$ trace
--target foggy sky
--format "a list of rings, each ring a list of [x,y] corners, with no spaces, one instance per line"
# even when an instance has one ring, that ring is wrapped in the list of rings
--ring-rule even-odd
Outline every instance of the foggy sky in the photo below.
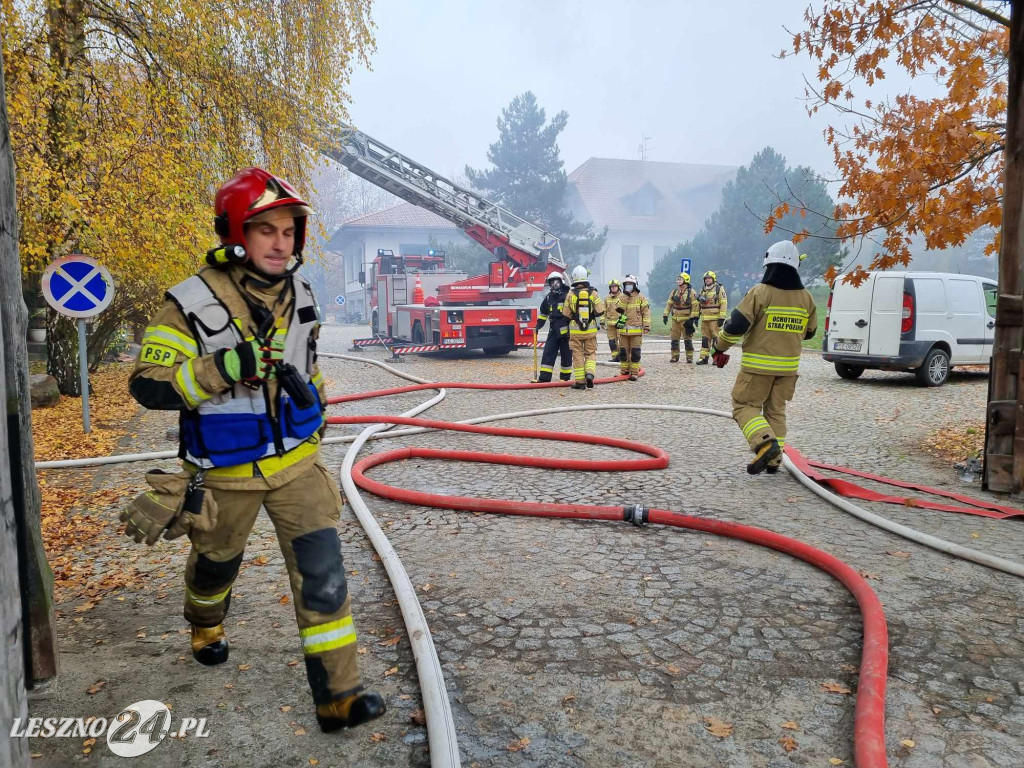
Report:
[[[350,116],[357,127],[440,173],[461,175],[465,165],[485,166],[487,146],[497,138],[496,118],[515,95],[531,89],[550,116],[565,109],[570,121],[559,142],[567,173],[592,156],[636,159],[642,135],[651,136],[649,160],[742,165],[767,144],[784,154],[791,165],[807,165],[828,176],[834,171],[831,152],[820,134],[835,114],[805,115],[802,76],[817,69],[806,56],[778,61],[777,52],[792,45],[786,29],[799,30],[808,0],[729,0],[720,4],[694,0],[630,2],[626,0],[432,0],[374,0],[377,51],[372,58],[372,72],[359,67],[352,77]],[[887,89],[907,83],[891,77]]]

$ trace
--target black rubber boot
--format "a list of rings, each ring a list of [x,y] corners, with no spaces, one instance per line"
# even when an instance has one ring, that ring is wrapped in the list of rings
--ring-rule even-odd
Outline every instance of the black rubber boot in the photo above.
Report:
[[[702,358],[695,364],[700,365],[707,365],[710,359],[706,358]]]
[[[190,630],[192,651],[196,661],[207,666],[215,666],[227,662],[229,654],[229,644],[223,630],[223,624],[208,628],[191,625]]]
[[[761,444],[755,451],[755,458],[747,467],[748,474],[755,475],[763,473],[769,466],[772,463],[781,457],[782,451],[776,439],[771,439]]]
[[[573,385],[573,389],[579,390],[586,389],[587,385],[584,381],[576,381]]]
[[[316,708],[316,716],[318,724],[322,732],[329,733],[345,728],[352,728],[381,717],[386,713],[386,706],[383,697],[375,692],[363,692],[344,699],[333,701],[325,705],[321,705]]]
[[[588,373],[586,376],[585,382],[586,388],[594,388],[594,381],[595,377],[594,374]]]

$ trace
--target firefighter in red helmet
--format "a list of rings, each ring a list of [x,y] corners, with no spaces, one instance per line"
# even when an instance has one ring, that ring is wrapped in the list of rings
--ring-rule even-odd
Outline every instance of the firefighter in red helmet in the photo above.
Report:
[[[262,505],[273,522],[288,572],[308,678],[320,727],[326,732],[357,725],[384,715],[385,705],[381,695],[364,690],[357,667],[357,645],[337,528],[342,502],[339,489],[318,456],[325,420],[326,391],[315,359],[320,311],[308,282],[299,273],[310,207],[289,183],[260,168],[249,168],[240,172],[216,192],[214,226],[222,245],[207,252],[207,268],[167,291],[166,302],[148,326],[130,384],[130,392],[145,408],[179,411],[181,471],[177,474],[150,472],[146,477],[152,490],[132,501],[122,515],[128,536],[147,543],[187,534],[192,544],[184,574],[184,615],[190,626],[194,659],[210,667],[227,661],[229,649],[224,624],[244,547]]]

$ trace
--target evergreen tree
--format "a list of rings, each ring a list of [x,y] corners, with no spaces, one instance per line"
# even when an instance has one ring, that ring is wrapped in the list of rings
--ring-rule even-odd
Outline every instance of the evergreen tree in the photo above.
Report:
[[[788,168],[784,157],[767,146],[754,156],[750,164],[739,169],[735,178],[723,188],[720,206],[706,221],[700,232],[691,240],[677,246],[656,263],[647,279],[652,300],[664,301],[675,285],[681,258],[691,258],[694,285],[700,284],[700,277],[706,270],[715,270],[720,281],[730,291],[737,289],[744,292],[761,279],[763,254],[773,242],[793,237],[793,233],[806,231],[810,235],[797,245],[808,257],[801,265],[800,272],[805,283],[821,274],[844,257],[846,250],[835,238],[836,223],[827,217],[809,211],[833,211],[835,207],[824,182],[811,169],[804,167]],[[804,207],[806,214],[792,213],[780,219],[769,234],[765,234],[764,222],[781,203],[788,203],[795,212]]]
[[[577,222],[565,206],[567,180],[556,139],[568,122],[568,114],[563,110],[548,122],[544,108],[539,107],[533,93],[529,91],[514,98],[497,121],[499,139],[489,147],[487,156],[493,168],[478,171],[467,166],[466,175],[472,186],[488,198],[527,220],[541,225],[560,239],[563,257],[571,264],[593,255],[603,247],[607,230],[595,234],[592,224]]]

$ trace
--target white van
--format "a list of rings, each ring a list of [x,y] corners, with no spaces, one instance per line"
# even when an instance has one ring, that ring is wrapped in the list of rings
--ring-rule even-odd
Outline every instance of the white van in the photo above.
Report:
[[[993,351],[997,286],[995,281],[977,276],[931,272],[882,272],[869,272],[866,280],[857,287],[837,277],[829,298],[823,345],[823,359],[834,363],[838,375],[846,379],[856,379],[867,369],[914,371],[922,386],[936,387],[945,383],[952,365],[988,365]]]

